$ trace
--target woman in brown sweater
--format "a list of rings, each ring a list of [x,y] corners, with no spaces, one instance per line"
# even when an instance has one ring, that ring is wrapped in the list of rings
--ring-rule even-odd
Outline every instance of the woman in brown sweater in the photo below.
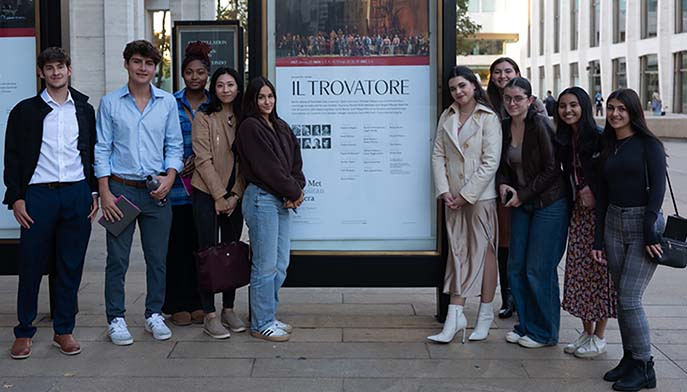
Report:
[[[220,231],[222,242],[238,241],[244,224],[239,201],[246,185],[239,171],[233,149],[242,94],[242,80],[237,71],[231,68],[223,67],[215,71],[211,78],[210,89],[210,101],[203,111],[198,113],[193,121],[192,143],[195,156],[195,170],[191,183],[193,187],[192,200],[200,248],[205,248],[217,243]],[[233,311],[235,289],[222,292],[223,308],[220,319],[216,315],[214,303],[214,293],[201,293],[201,301],[204,313],[204,332],[214,338],[221,339],[231,337],[228,328],[235,332],[244,332],[246,327]]]
[[[278,292],[285,279],[290,255],[290,212],[300,206],[304,198],[305,178],[303,174],[300,147],[297,139],[286,122],[279,118],[276,112],[276,94],[273,86],[266,78],[258,77],[249,83],[243,104],[242,119],[236,143],[243,175],[247,183],[242,204],[243,213],[246,219],[252,248],[252,265],[250,290],[251,334],[258,338],[273,341],[288,341],[291,326],[276,319],[279,298]]]

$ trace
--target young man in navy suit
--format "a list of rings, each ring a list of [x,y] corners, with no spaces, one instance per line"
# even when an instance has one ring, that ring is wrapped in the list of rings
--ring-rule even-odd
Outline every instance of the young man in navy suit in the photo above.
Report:
[[[56,277],[54,296],[53,344],[65,355],[75,355],[81,351],[79,343],[72,337],[77,309],[77,295],[81,280],[85,255],[91,231],[91,224],[98,210],[97,183],[93,174],[93,151],[96,140],[94,108],[87,103],[88,97],[68,85],[72,70],[69,56],[62,48],[52,47],[44,50],[36,60],[40,75],[47,87],[39,94],[18,103],[9,114],[6,131],[4,181],[7,189],[3,203],[8,205],[21,227],[21,256],[17,305],[18,325],[14,328],[15,340],[10,353],[13,359],[27,359],[31,354],[32,339],[37,330],[32,324],[36,317],[38,294],[41,279],[49,261],[53,260]]]

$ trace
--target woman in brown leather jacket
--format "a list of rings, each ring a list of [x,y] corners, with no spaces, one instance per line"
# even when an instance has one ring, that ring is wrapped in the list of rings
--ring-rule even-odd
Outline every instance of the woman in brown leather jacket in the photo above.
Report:
[[[510,116],[502,122],[503,138],[501,162],[497,176],[497,184],[501,200],[511,211],[510,234],[510,251],[508,263],[508,277],[520,322],[506,336],[506,341],[530,348],[537,348],[557,344],[560,321],[559,290],[557,268],[565,249],[570,209],[568,191],[554,145],[554,133],[545,117],[529,108],[533,100],[530,83],[526,79],[517,77],[511,80],[504,89],[503,101]]]

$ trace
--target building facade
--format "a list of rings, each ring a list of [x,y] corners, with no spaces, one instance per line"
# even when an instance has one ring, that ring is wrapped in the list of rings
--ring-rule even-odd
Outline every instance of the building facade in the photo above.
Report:
[[[458,37],[456,64],[469,66],[480,76],[482,84],[486,86],[488,82],[489,68],[492,62],[498,58],[505,56],[510,57],[520,63],[522,42],[521,37],[522,32],[526,30],[527,12],[527,0],[469,0],[468,17],[481,26],[480,31],[471,37]]]
[[[122,52],[127,42],[143,38],[153,42],[156,13],[168,11],[170,20],[214,20],[216,16],[216,0],[61,0],[62,10],[62,42],[72,58],[74,72],[72,78],[73,85],[90,96],[90,102],[96,106],[104,94],[122,86],[127,80],[127,74],[123,66]]]
[[[617,88],[628,87],[638,91],[647,111],[653,93],[658,92],[661,97],[664,111],[671,113],[687,113],[687,0],[527,0],[528,11],[527,24],[522,36],[526,38],[521,53],[523,73],[532,81],[534,92],[543,96],[546,90],[552,90],[555,95],[565,87],[576,85],[583,87],[592,95],[599,91],[605,96]]]

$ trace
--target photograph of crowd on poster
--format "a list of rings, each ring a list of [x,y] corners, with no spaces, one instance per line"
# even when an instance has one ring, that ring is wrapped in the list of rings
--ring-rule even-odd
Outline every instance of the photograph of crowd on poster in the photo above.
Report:
[[[294,218],[293,248],[297,250],[356,250],[361,251],[436,250],[435,200],[432,195],[429,163],[433,117],[431,72],[430,7],[428,0],[281,0],[275,2],[276,83],[278,112],[292,127],[301,144],[307,182],[305,203]]]

